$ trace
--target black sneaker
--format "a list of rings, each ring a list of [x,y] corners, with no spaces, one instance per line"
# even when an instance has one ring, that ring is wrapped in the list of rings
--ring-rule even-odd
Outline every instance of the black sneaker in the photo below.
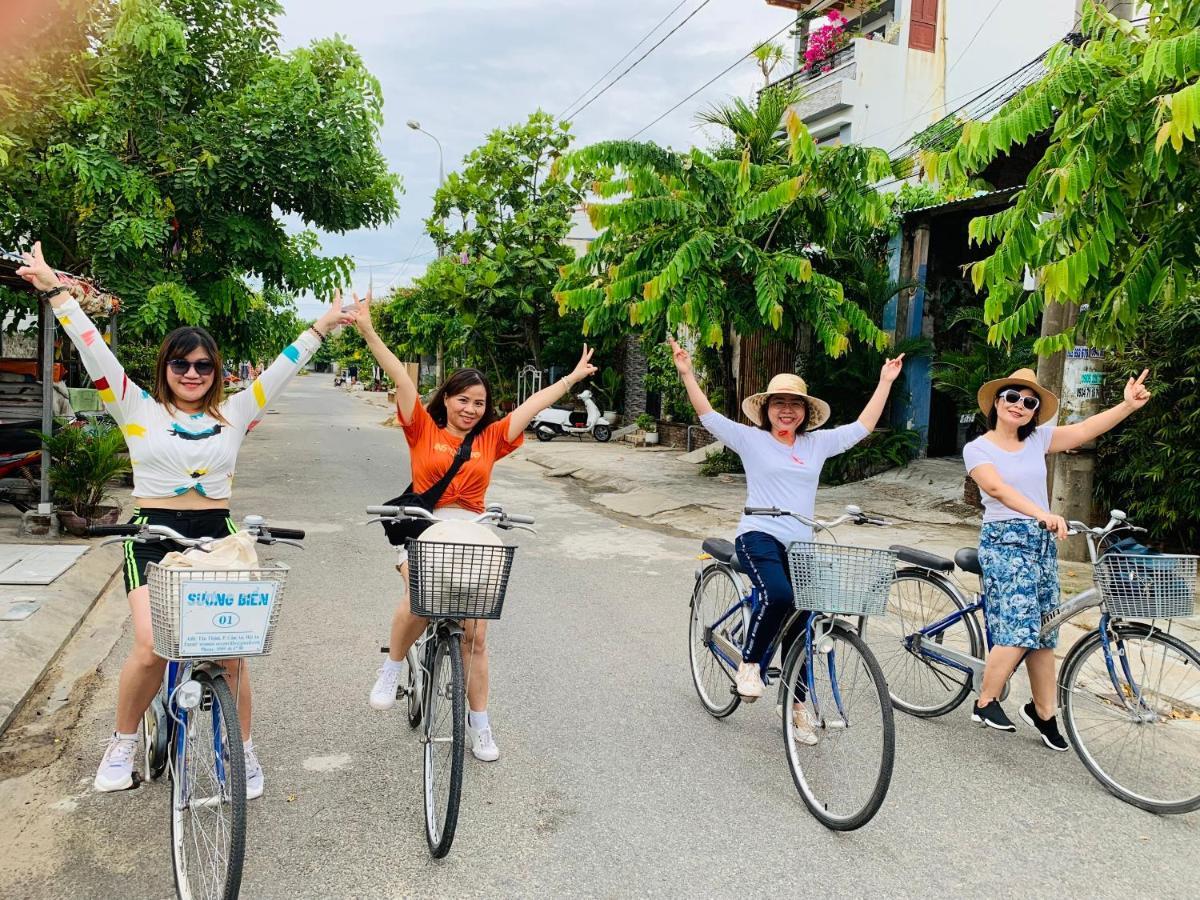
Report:
[[[1056,721],[1056,717],[1052,717],[1046,720],[1039,718],[1034,703],[1030,701],[1020,709],[1020,715],[1024,722],[1037,730],[1046,746],[1051,749],[1062,752],[1069,750],[1069,745],[1065,738],[1059,732]]]
[[[977,701],[973,704],[972,719],[974,723],[1005,732],[1015,732],[1015,726],[1005,713],[998,700],[994,699],[983,707],[979,706]]]

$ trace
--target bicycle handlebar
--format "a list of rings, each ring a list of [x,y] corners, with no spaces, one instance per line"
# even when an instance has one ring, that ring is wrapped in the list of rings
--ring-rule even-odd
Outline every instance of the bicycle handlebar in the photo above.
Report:
[[[472,521],[479,524],[492,524],[499,528],[507,530],[517,526],[528,530],[536,521],[531,516],[506,513],[499,505],[490,505],[485,512],[477,515]],[[421,507],[375,506],[367,506],[366,510],[367,514],[375,517],[368,524],[386,519],[414,518],[441,522],[435,514]]]
[[[138,534],[141,530],[141,526],[129,524],[118,524],[114,525],[88,525],[87,532],[89,536],[130,536]]]
[[[87,528],[89,536],[116,538],[131,538],[140,542],[157,541],[171,541],[187,548],[206,548],[217,539],[211,537],[189,538],[167,526],[150,524],[143,525],[127,524],[111,525],[92,525]],[[301,529],[272,528],[259,516],[247,516],[243,522],[243,531],[252,534],[258,543],[268,545],[276,543],[286,543],[292,546],[302,547],[297,542],[304,539],[305,531]]]
[[[1089,535],[1095,538],[1103,538],[1118,530],[1125,530],[1142,533],[1146,533],[1148,529],[1128,523],[1127,515],[1123,510],[1115,509],[1110,511],[1110,518],[1105,526],[1090,526],[1085,523],[1075,520],[1067,520],[1068,530],[1068,536]],[[1045,522],[1038,520],[1040,530],[1048,530]]]
[[[811,527],[827,530],[849,521],[859,525],[871,525],[879,527],[888,527],[895,524],[889,520],[872,516],[863,512],[860,508],[854,505],[847,505],[842,515],[832,521],[825,521],[812,519],[802,514],[773,507],[746,507],[742,510],[746,516],[791,517]]]

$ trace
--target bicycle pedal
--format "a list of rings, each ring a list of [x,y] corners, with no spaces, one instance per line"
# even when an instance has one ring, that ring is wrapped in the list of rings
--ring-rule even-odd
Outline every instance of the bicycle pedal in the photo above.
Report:
[[[385,654],[390,653],[390,647],[386,646],[381,646],[380,648],[380,652]]]

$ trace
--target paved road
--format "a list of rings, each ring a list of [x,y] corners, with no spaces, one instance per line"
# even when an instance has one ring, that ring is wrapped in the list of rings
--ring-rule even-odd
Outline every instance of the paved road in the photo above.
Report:
[[[381,410],[333,389],[324,375],[300,379],[245,446],[235,499],[235,513],[257,512],[309,531],[306,553],[279,552],[295,569],[275,655],[256,662],[256,743],[268,774],[265,798],[252,804],[245,897],[312,898],[419,896],[757,896],[816,893],[832,896],[1196,896],[1200,816],[1158,819],[1111,799],[1069,754],[1051,754],[1024,731],[1008,736],[974,730],[963,711],[933,722],[898,718],[897,765],[890,795],[876,821],[855,834],[830,834],[808,816],[793,789],[769,704],[745,707],[729,720],[712,721],[696,702],[687,668],[685,622],[696,542],[612,521],[528,462],[508,461],[498,468],[490,498],[539,517],[540,537],[523,535],[505,619],[493,630],[493,719],[504,756],[491,766],[469,758],[458,838],[447,860],[430,862],[421,827],[419,749],[400,712],[378,714],[365,705],[397,586],[388,548],[379,532],[361,527],[363,508],[403,489],[408,468],[400,432],[380,426]],[[116,672],[128,647],[126,633],[103,663],[97,683],[55,761],[0,784],[0,897],[169,897],[168,793],[160,782],[120,795],[94,795],[87,789],[113,712]]]

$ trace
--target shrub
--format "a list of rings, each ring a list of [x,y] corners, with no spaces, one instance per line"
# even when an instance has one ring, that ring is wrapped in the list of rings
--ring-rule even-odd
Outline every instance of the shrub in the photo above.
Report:
[[[858,481],[889,469],[907,465],[915,456],[920,445],[920,432],[909,429],[876,431],[847,452],[831,458],[824,465],[821,475],[821,483],[836,485]]]
[[[636,427],[642,431],[651,432],[656,432],[657,428],[657,423],[654,417],[646,413],[638,415],[635,421]]]
[[[740,456],[728,448],[724,448],[719,452],[709,455],[700,466],[700,474],[707,477],[714,477],[723,473],[744,474],[744,468]]]

